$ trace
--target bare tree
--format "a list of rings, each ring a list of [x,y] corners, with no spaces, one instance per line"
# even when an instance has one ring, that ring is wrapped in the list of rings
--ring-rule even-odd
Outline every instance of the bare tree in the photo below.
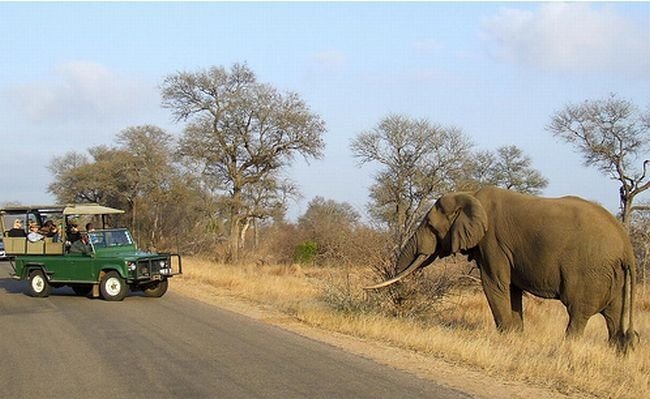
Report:
[[[180,144],[180,153],[186,161],[194,167],[213,191],[223,197],[229,210],[230,256],[233,261],[238,260],[241,243],[241,230],[252,217],[266,217],[266,211],[252,215],[247,209],[261,210],[247,203],[247,194],[262,188],[271,194],[283,189],[278,176],[281,170],[291,163],[296,154],[302,155],[305,159],[321,157],[324,146],[323,136],[326,126],[317,114],[312,113],[306,103],[295,93],[282,94],[269,85],[258,82],[254,73],[246,65],[235,64],[228,70],[222,67],[216,67],[196,72],[180,72],[166,77],[162,85],[162,105],[170,109],[177,122],[187,122]]]
[[[650,188],[647,170],[650,165],[648,154],[650,147],[650,113],[641,113],[634,104],[627,100],[620,99],[612,94],[607,99],[588,101],[577,105],[571,104],[553,115],[547,128],[553,135],[570,144],[583,155],[585,166],[596,166],[601,172],[619,183],[619,198],[622,222],[628,225],[635,197]],[[640,163],[640,168],[634,168],[633,163]]]
[[[160,239],[163,231],[162,220],[165,212],[170,212],[169,203],[179,204],[172,194],[172,185],[181,184],[178,171],[173,162],[172,137],[163,130],[155,126],[145,125],[126,128],[117,135],[117,146],[110,147],[103,145],[88,149],[88,156],[74,152],[53,159],[50,165],[50,169],[54,175],[54,181],[48,188],[62,203],[71,202],[95,202],[127,210],[128,223],[140,243],[146,246],[155,246]],[[185,186],[190,187],[186,181]]]
[[[121,191],[125,196],[129,205],[133,228],[137,230],[133,233],[140,239],[139,230],[145,230],[150,243],[155,243],[160,230],[163,204],[170,199],[166,197],[169,192],[169,187],[176,170],[172,160],[173,148],[173,140],[172,136],[159,127],[151,125],[143,125],[124,129],[117,136],[118,149],[128,153],[127,160],[119,168],[123,177]],[[138,210],[147,212],[146,218],[138,218]],[[146,221],[146,225],[137,223],[139,220]]]
[[[106,204],[123,209],[129,208],[126,201],[129,197],[133,179],[125,173],[131,162],[131,157],[126,151],[102,145],[88,149],[89,156],[75,152],[70,152],[60,157],[55,157],[51,162],[49,168],[54,176],[54,180],[47,189],[57,197],[61,203],[72,202],[80,203],[91,202]]]
[[[56,196],[58,200],[63,203],[70,202],[102,202],[104,196],[103,189],[87,184],[89,175],[94,172],[89,165],[90,161],[86,155],[78,152],[69,152],[61,156],[53,158],[48,168],[53,175],[54,180],[48,187],[48,191]]]
[[[351,145],[352,153],[359,159],[361,164],[375,162],[382,165],[370,190],[371,203],[369,209],[372,216],[377,220],[387,224],[399,245],[406,241],[421,216],[430,202],[442,193],[454,189],[457,183],[465,179],[471,146],[469,139],[457,128],[445,128],[431,123],[425,119],[416,120],[402,115],[390,115],[380,121],[374,129],[359,134]]]
[[[351,249],[353,237],[357,228],[361,226],[359,213],[348,203],[325,199],[317,196],[309,202],[307,210],[298,220],[298,227],[302,236],[306,239],[317,243],[317,262],[326,263],[340,264],[345,262]]]
[[[270,174],[262,179],[258,184],[250,185],[243,190],[242,195],[244,208],[241,213],[247,216],[242,220],[242,225],[240,233],[240,248],[244,248],[247,233],[252,225],[254,234],[253,248],[257,249],[259,242],[259,231],[257,228],[259,222],[269,218],[276,220],[284,220],[286,214],[288,201],[299,197],[298,190],[294,183],[288,179],[279,177],[274,174]]]
[[[478,185],[492,185],[510,190],[532,194],[539,194],[548,184],[548,180],[537,170],[531,167],[532,161],[530,157],[525,155],[522,150],[513,145],[499,147],[496,152],[488,151],[480,151],[475,154],[472,164],[472,177]]]

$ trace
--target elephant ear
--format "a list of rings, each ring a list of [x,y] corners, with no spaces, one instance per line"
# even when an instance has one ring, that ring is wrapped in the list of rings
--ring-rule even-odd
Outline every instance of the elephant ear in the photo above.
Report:
[[[450,228],[451,242],[451,252],[455,253],[475,247],[485,235],[488,227],[488,220],[486,211],[479,201],[472,194],[457,194],[457,215]]]

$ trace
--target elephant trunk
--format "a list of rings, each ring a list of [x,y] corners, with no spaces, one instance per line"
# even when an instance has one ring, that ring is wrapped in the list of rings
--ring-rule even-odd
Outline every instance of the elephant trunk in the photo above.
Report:
[[[367,290],[382,288],[390,285],[399,281],[405,277],[411,274],[421,266],[423,262],[427,259],[428,255],[421,254],[405,269],[393,278],[389,279],[377,284],[366,287],[363,288]]]
[[[435,250],[435,236],[428,231],[424,231],[420,228],[411,238],[404,247],[398,256],[397,263],[398,274],[394,277],[377,284],[365,287],[366,290],[382,288],[395,283],[419,269]]]

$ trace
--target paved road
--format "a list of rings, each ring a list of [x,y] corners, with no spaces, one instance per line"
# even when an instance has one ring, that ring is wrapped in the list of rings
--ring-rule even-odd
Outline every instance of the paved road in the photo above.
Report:
[[[156,299],[132,295],[118,303],[74,296],[72,290],[66,288],[56,289],[49,298],[31,298],[22,293],[27,283],[12,280],[8,277],[9,265],[3,262],[0,266],[0,398],[283,398],[466,398],[459,393],[275,327],[174,294],[173,283],[166,297]]]

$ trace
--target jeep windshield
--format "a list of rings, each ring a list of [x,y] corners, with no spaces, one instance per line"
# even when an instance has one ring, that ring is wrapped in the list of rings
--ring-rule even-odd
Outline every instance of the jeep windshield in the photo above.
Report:
[[[135,249],[135,244],[133,239],[128,230],[124,228],[118,229],[97,230],[88,232],[89,239],[95,250],[103,248],[128,247]]]

